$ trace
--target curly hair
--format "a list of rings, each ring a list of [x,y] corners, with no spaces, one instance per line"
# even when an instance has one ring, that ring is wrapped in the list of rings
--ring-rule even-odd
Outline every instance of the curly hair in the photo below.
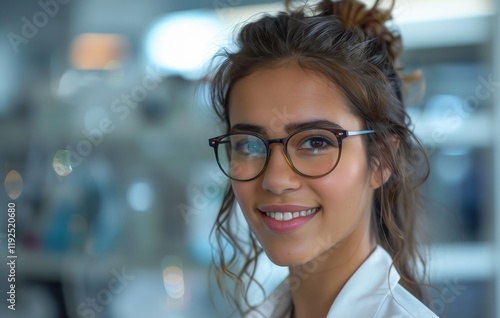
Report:
[[[335,83],[345,96],[351,111],[362,119],[366,128],[378,132],[366,136],[367,153],[369,160],[392,171],[389,180],[375,191],[372,207],[372,229],[378,242],[391,256],[395,267],[401,275],[401,284],[418,298],[422,299],[422,278],[417,272],[418,265],[426,263],[419,247],[420,232],[418,227],[421,213],[417,188],[426,180],[429,173],[429,164],[425,149],[412,131],[404,100],[405,85],[417,77],[413,74],[406,76],[401,73],[399,59],[403,48],[400,35],[387,27],[394,4],[393,0],[388,9],[382,9],[378,0],[370,7],[354,0],[322,1],[314,6],[304,5],[297,9],[291,9],[289,0],[284,2],[288,11],[272,15],[267,14],[255,21],[244,25],[239,32],[237,39],[238,49],[234,52],[223,51],[216,56],[223,59],[210,78],[212,106],[228,131],[229,127],[228,102],[233,84],[257,70],[276,67],[293,61],[305,69],[321,75]],[[224,295],[232,300],[241,314],[249,306],[248,301],[249,283],[255,283],[256,264],[262,249],[250,231],[243,236],[240,229],[236,230],[233,223],[235,199],[232,189],[229,185],[212,231],[218,245],[218,259],[214,260],[213,267],[217,272],[218,284]],[[225,278],[232,280],[234,285],[230,293]]]

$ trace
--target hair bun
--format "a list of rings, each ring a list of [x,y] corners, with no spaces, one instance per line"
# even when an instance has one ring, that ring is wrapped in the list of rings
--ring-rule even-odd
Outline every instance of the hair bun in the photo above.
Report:
[[[365,4],[355,0],[344,0],[338,1],[324,0],[316,6],[321,16],[322,15],[335,15],[340,19],[346,29],[351,29],[355,27],[358,27],[364,30],[369,36],[379,36],[383,34],[386,29],[385,23],[391,19],[391,12],[394,6],[394,0],[392,0],[389,9],[384,10],[379,8],[380,0],[377,0],[369,10]]]
[[[380,8],[381,0],[376,0],[374,4],[369,9],[365,4],[355,0],[343,0],[337,1],[327,0],[323,0],[318,5],[317,9],[320,15],[333,15],[338,17],[346,29],[359,28],[369,37],[378,37],[381,41],[385,42],[385,46],[393,62],[397,60],[402,50],[402,45],[400,36],[387,28],[386,23],[392,19],[391,13],[395,4],[395,0],[390,0],[390,4],[389,8],[385,9]]]
[[[323,0],[314,7],[317,16],[334,16],[338,18],[346,30],[358,28],[364,32],[369,37],[376,37],[383,43],[389,54],[394,64],[395,64],[402,51],[402,45],[400,36],[395,32],[388,29],[385,23],[392,19],[391,13],[395,4],[395,0],[388,0],[390,4],[387,9],[380,8],[381,0],[376,0],[374,4],[369,9],[365,4],[355,0]],[[284,0],[285,7],[290,10],[292,0]]]

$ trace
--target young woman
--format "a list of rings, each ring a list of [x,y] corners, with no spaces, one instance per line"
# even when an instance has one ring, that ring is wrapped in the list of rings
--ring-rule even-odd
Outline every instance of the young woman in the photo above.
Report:
[[[244,317],[344,318],[349,317],[436,317],[422,302],[422,293],[416,269],[421,260],[417,244],[416,229],[419,212],[415,190],[428,174],[426,153],[410,129],[403,99],[403,77],[399,71],[398,58],[402,49],[400,37],[385,26],[392,8],[381,9],[377,0],[371,9],[357,1],[340,1],[323,1],[315,6],[261,18],[244,26],[238,36],[238,50],[232,53],[226,52],[212,79],[212,100],[215,110],[226,126],[226,134],[209,139],[221,169],[231,180],[213,230],[221,251],[214,265],[219,272],[219,285],[234,302]],[[247,306],[248,284],[253,283],[257,260],[263,250],[275,264],[289,267],[289,277],[258,307]],[[232,220],[238,203],[251,231],[243,235]],[[232,293],[223,287],[224,276],[234,280],[237,293]]]

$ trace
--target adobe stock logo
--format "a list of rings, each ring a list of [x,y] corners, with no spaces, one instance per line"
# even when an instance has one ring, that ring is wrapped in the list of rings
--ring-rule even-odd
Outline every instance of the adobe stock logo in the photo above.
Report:
[[[46,26],[49,22],[50,18],[54,18],[59,12],[61,5],[65,5],[71,1],[69,0],[41,0],[37,2],[41,10],[34,13],[30,20],[25,16],[21,17],[22,25],[20,34],[12,32],[8,32],[7,36],[12,47],[15,53],[19,53],[19,48],[21,44],[26,44],[37,35],[40,29]]]

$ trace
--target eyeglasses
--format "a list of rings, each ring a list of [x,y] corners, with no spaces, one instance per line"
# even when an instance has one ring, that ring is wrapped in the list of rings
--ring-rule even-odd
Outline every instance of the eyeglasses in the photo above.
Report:
[[[238,181],[250,181],[260,176],[267,167],[271,153],[270,144],[275,143],[283,143],[283,153],[289,166],[298,174],[305,177],[318,178],[326,175],[333,171],[340,160],[343,140],[347,137],[374,133],[374,130],[349,131],[340,129],[309,129],[298,130],[287,137],[278,139],[266,139],[256,133],[236,132],[223,135],[209,139],[209,145],[214,148],[215,155],[218,165],[224,174],[231,179]]]

